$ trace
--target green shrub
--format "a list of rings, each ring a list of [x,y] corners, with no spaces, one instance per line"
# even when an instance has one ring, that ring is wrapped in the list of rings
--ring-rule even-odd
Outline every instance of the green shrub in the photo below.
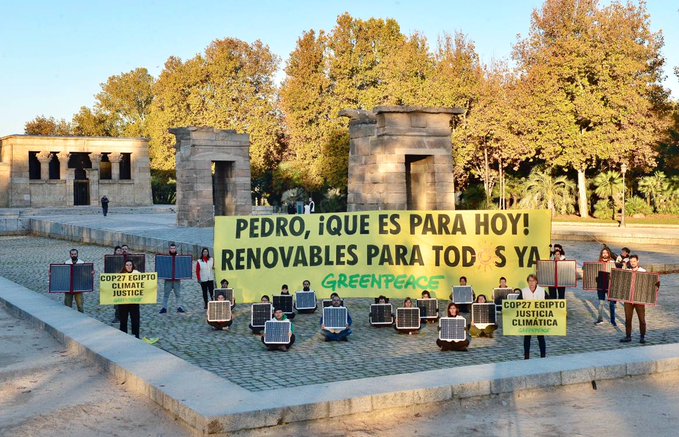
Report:
[[[653,213],[652,207],[647,204],[645,200],[637,196],[633,196],[626,200],[625,209],[626,216],[632,216],[638,214],[649,215]]]
[[[593,216],[597,218],[602,219],[610,219],[612,216],[612,210],[610,205],[610,201],[605,199],[601,199],[595,204]]]
[[[151,169],[151,180],[152,198],[154,204],[175,204],[176,198],[176,174],[174,170],[157,170]]]

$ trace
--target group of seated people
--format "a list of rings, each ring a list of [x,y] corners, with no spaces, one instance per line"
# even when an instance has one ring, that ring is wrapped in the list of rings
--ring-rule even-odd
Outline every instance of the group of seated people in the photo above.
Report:
[[[461,318],[465,320],[465,340],[451,341],[438,338],[436,342],[441,350],[449,350],[466,351],[469,344],[469,334],[473,337],[485,337],[492,338],[494,332],[497,328],[497,324],[484,324],[483,328],[472,324],[461,314],[469,312],[471,305],[451,302],[447,306],[445,317],[450,318]],[[295,318],[295,312],[313,313],[317,308],[310,308],[298,309],[295,302],[292,312],[286,312],[280,307],[272,307],[272,320],[290,322],[289,343],[266,344],[263,326],[253,326],[251,322],[249,326],[254,335],[262,335],[261,340],[269,350],[280,350],[287,351],[295,342],[294,328],[291,321]],[[393,326],[399,334],[415,334],[427,323],[437,323],[439,318],[437,302],[436,307],[436,314],[427,314],[427,307],[431,310],[430,306],[420,305],[420,322],[418,327],[401,327],[397,326],[395,313],[391,312],[391,320],[386,322],[382,321],[374,323],[372,311],[369,315],[369,321],[372,326]],[[351,332],[352,318],[347,310],[347,324],[342,327],[326,327],[322,315],[319,322],[321,333],[325,341],[348,341]],[[228,329],[233,322],[232,318],[227,321],[209,321],[207,322],[217,330]],[[332,293],[329,300],[328,306],[335,307],[344,307],[343,299],[336,293]],[[417,304],[409,297],[405,297],[402,308],[415,308]],[[488,302],[486,296],[482,294],[477,296],[473,293],[474,303],[483,304]],[[375,299],[375,304],[391,304],[386,296],[382,295]],[[279,294],[282,296],[291,295],[288,286],[284,283]],[[313,291],[310,287],[310,281],[304,280],[302,286],[302,291],[307,292]],[[424,290],[421,294],[420,300],[432,299],[430,291]],[[216,301],[225,301],[224,292],[216,291]],[[262,295],[260,302],[272,304],[271,298],[267,295]],[[506,280],[503,276],[500,281],[499,288],[507,288]],[[466,286],[467,282],[464,276],[460,280],[460,286]],[[228,281],[222,280],[222,288],[228,288]],[[231,304],[232,309],[235,305],[235,300]],[[453,297],[451,293],[451,301]]]

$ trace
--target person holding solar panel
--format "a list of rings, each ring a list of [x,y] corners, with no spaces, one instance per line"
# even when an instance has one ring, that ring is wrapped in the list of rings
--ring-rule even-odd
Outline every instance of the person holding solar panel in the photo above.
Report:
[[[597,282],[597,293],[599,301],[598,310],[598,316],[597,321],[593,324],[598,325],[603,324],[603,318],[605,303],[608,293],[610,273],[606,272],[601,272],[598,277]],[[610,267],[615,267],[615,262],[608,247],[605,247],[600,250],[599,262],[610,264]],[[617,327],[615,316],[616,302],[610,299],[608,303],[610,315],[610,322],[612,326]]]
[[[436,343],[439,348],[443,351],[468,351],[469,339],[467,338],[461,341],[443,340],[437,337]],[[446,313],[446,317],[451,318],[457,318],[461,319],[465,321],[465,334],[467,331],[466,326],[466,319],[462,316],[460,314],[459,308],[457,304],[451,302],[448,305]]]
[[[289,343],[285,344],[267,344],[263,335],[261,339],[262,343],[266,345],[269,351],[278,350],[282,351],[287,352],[292,345],[294,344],[295,340],[294,329],[294,325],[290,321]],[[282,308],[274,308],[273,319],[277,321],[289,321]]]
[[[397,324],[395,322],[394,327],[399,334],[407,334],[411,335],[414,334],[418,334],[423,325],[420,322],[420,326],[418,328],[408,329],[398,328]],[[411,298],[407,296],[404,300],[403,305],[404,308],[414,308],[414,306]]]
[[[128,315],[131,321],[131,327],[132,333],[136,338],[140,338],[140,304],[119,304],[120,330],[128,334]],[[126,260],[120,273],[130,274],[133,273],[140,273],[135,267],[134,262],[130,259]]]
[[[207,323],[215,329],[213,330],[222,330],[229,328],[233,322],[233,317],[229,320],[225,321],[212,321],[208,320]],[[225,301],[226,297],[224,293],[218,290],[216,297],[216,301]]]
[[[475,326],[471,324],[470,333],[472,337],[482,337],[493,338],[493,334],[497,329],[497,324],[487,324],[489,325],[481,329]],[[485,294],[481,294],[476,298],[475,303],[480,304],[484,304],[488,303]],[[492,310],[495,311],[494,307]]]
[[[64,294],[64,304],[70,308],[72,308],[73,300],[75,300],[78,312],[84,313],[84,304],[83,293],[79,292],[68,292]],[[71,249],[69,252],[69,259],[65,260],[65,264],[82,264],[85,262],[78,258],[79,253],[77,249]]]
[[[251,324],[249,324],[249,327],[253,334],[258,335],[262,335],[262,330],[263,332],[264,327],[255,327]],[[270,299],[268,295],[263,295],[260,300],[260,303],[270,303]]]
[[[520,299],[525,300],[546,300],[546,294],[543,287],[538,286],[538,279],[535,274],[531,274],[527,277],[528,287],[522,289],[521,292]],[[524,359],[530,359],[531,335],[524,335]],[[546,355],[546,344],[544,335],[537,335],[540,352],[540,355],[543,359]]]
[[[626,343],[631,342],[632,323],[635,310],[636,311],[639,323],[640,337],[640,343],[645,344],[646,327],[645,308],[644,304],[628,302],[624,302],[625,322],[625,337],[619,340],[622,343]],[[646,270],[639,266],[639,256],[634,254],[629,256],[629,270],[641,272],[646,272]],[[656,287],[660,286],[656,283]]]
[[[352,319],[347,309],[347,324],[345,328],[339,331],[335,330],[328,330],[324,324],[323,316],[320,320],[321,332],[324,337],[326,342],[329,341],[348,341],[348,337],[352,332],[350,328],[352,324]],[[332,297],[332,307],[338,308],[341,307],[341,300],[339,295]]]

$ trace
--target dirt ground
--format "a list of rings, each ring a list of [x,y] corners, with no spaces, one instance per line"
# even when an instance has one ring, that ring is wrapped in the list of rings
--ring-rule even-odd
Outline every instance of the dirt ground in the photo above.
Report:
[[[645,377],[598,382],[596,389],[590,384],[468,401],[462,405],[452,402],[365,414],[343,418],[284,425],[236,434],[256,436],[390,436],[397,435],[436,436],[458,434],[469,436],[527,436],[531,435],[572,436],[610,435],[625,436],[651,435],[655,437],[676,435],[679,428],[679,372]],[[74,356],[48,334],[32,327],[25,321],[14,318],[0,307],[0,436],[187,436],[191,433],[153,403],[136,394],[127,392],[92,366]]]

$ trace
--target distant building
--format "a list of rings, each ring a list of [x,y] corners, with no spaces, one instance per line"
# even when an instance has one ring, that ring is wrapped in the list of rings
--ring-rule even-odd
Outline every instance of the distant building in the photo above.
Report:
[[[77,137],[11,135],[0,138],[0,207],[44,207],[86,205],[98,205],[101,197],[106,194],[113,206],[139,206],[152,204],[150,176],[150,165],[147,140],[134,138]]]

